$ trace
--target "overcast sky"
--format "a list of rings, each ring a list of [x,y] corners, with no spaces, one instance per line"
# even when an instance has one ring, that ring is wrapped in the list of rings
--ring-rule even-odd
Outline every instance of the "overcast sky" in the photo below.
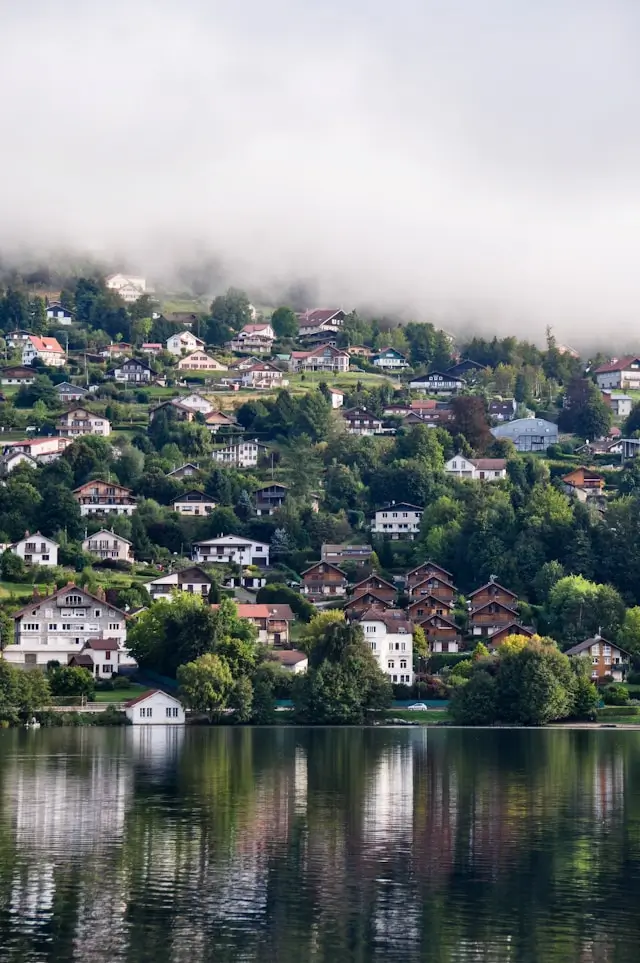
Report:
[[[213,252],[222,258],[230,279],[251,290],[273,290],[301,277],[318,279],[318,299],[348,307],[365,303],[452,325],[470,323],[538,338],[549,322],[562,340],[579,340],[594,330],[632,338],[640,311],[640,5],[632,0],[413,0],[152,0],[113,0],[108,5],[61,0],[0,0],[0,246],[6,251],[46,250],[62,244],[121,260],[117,263],[158,275],[197,252]]]

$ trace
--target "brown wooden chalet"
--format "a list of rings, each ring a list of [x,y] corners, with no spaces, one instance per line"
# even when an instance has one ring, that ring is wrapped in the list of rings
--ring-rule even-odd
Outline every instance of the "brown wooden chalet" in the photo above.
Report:
[[[480,636],[493,636],[495,632],[513,622],[517,622],[518,614],[516,610],[498,601],[491,601],[478,608],[471,611],[469,615],[469,626],[473,635]]]
[[[459,627],[450,619],[439,615],[433,615],[419,623],[423,629],[431,652],[458,652],[463,641]]]
[[[395,598],[397,594],[396,586],[376,574],[373,574],[358,583],[353,587],[353,596],[360,595],[368,591],[374,592],[378,596],[388,601],[392,602]]]
[[[418,598],[427,595],[431,595],[436,598],[440,598],[448,602],[453,603],[454,597],[456,590],[453,584],[436,575],[430,575],[419,582],[414,584],[409,591],[411,598]]]
[[[452,574],[440,566],[430,561],[427,561],[408,572],[406,576],[406,585],[407,591],[411,594],[412,587],[430,577],[437,577],[450,584],[454,584]]]
[[[494,581],[490,581],[473,592],[469,594],[468,598],[470,611],[479,609],[489,602],[498,602],[510,608],[515,610],[517,604],[518,598],[517,594],[506,588]]]
[[[516,622],[512,622],[507,625],[499,629],[493,633],[488,644],[488,649],[494,649],[500,646],[510,635],[520,635],[528,638],[532,638],[534,634],[532,630],[523,626]]]
[[[348,582],[346,573],[337,566],[325,561],[319,561],[302,573],[303,584],[301,590],[302,594],[313,599],[320,599],[328,597],[340,597],[345,595]]]
[[[386,599],[370,589],[355,596],[346,603],[344,607],[344,613],[347,620],[356,621],[360,619],[364,612],[373,609],[382,612],[393,607],[393,600]]]
[[[451,617],[452,604],[443,599],[439,599],[434,596],[427,595],[410,603],[407,608],[408,616],[415,622],[420,623],[433,615],[441,616],[447,618]]]

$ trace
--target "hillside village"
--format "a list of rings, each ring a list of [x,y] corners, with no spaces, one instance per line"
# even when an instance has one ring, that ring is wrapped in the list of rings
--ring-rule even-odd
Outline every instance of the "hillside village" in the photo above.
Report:
[[[306,672],[313,659],[308,636],[315,620],[358,628],[397,697],[419,698],[477,648],[494,653],[510,638],[551,637],[567,655],[588,658],[590,679],[599,685],[624,681],[640,659],[640,462],[640,358],[582,358],[549,335],[545,350],[515,339],[455,338],[428,323],[385,325],[338,307],[256,310],[244,293],[232,290],[190,310],[169,310],[143,278],[118,274],[105,278],[70,278],[60,290],[42,291],[18,278],[0,297],[3,362],[0,368],[0,525],[3,658],[12,665],[46,670],[53,664],[85,669],[99,682],[143,670],[173,677],[180,664],[141,646],[145,615],[187,597],[218,624],[248,625],[280,680]]]

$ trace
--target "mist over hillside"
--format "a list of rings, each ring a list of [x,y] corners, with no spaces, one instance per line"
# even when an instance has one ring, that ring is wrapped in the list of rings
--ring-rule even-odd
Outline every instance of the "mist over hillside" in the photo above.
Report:
[[[637,110],[640,97],[636,53],[640,9],[622,0],[529,4],[521,0],[453,0],[445,6],[408,0],[392,5],[373,0],[292,3],[117,0],[104,8],[68,0],[31,0],[3,8],[0,67],[2,150],[0,154],[0,248],[5,263],[39,262],[55,254],[143,272],[159,283],[207,294],[233,283],[276,303],[296,291],[314,299],[401,317],[428,318],[449,328],[514,334],[539,341],[550,323],[559,338],[579,345],[632,341],[640,298],[640,275],[635,264],[640,240]]]

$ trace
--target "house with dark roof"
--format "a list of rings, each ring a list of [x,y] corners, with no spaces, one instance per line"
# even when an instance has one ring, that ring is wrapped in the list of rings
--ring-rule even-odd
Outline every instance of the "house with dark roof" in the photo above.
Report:
[[[444,467],[446,474],[463,479],[486,481],[494,481],[506,478],[507,472],[507,461],[503,458],[488,458],[470,459],[460,454],[456,454],[446,462]]]
[[[631,654],[616,644],[596,635],[566,650],[565,654],[570,657],[578,657],[589,659],[591,664],[591,677],[594,682],[601,683],[609,681],[622,682],[629,667]]]
[[[400,539],[413,540],[420,530],[423,508],[409,503],[399,502],[393,502],[369,514],[372,518],[371,527],[371,533],[386,536],[393,540]]]
[[[513,420],[518,406],[514,398],[501,400],[496,399],[489,402],[488,410],[488,414],[490,418],[499,423]]]
[[[392,347],[386,347],[375,354],[370,361],[372,365],[384,371],[398,371],[411,367],[405,355]]]
[[[122,360],[121,364],[107,372],[107,376],[112,378],[116,381],[135,384],[146,384],[152,382],[156,376],[156,372],[146,362],[136,358]]]
[[[516,622],[511,622],[493,633],[487,643],[487,647],[493,651],[506,641],[506,639],[513,635],[525,636],[527,638],[532,638],[535,633],[530,629]]]
[[[312,600],[319,600],[334,597],[345,597],[348,581],[345,572],[336,565],[328,562],[319,561],[302,572],[302,583],[301,593]]]
[[[295,649],[274,649],[268,653],[269,660],[276,662],[285,670],[295,674],[300,674],[306,672],[308,668],[308,656],[304,653]]]
[[[453,620],[443,615],[434,614],[418,623],[424,631],[431,653],[457,653],[460,649],[462,642],[461,630]]]
[[[466,387],[466,381],[458,376],[444,372],[436,371],[414,377],[409,383],[409,389],[416,391],[421,391],[430,394],[456,394]]]

